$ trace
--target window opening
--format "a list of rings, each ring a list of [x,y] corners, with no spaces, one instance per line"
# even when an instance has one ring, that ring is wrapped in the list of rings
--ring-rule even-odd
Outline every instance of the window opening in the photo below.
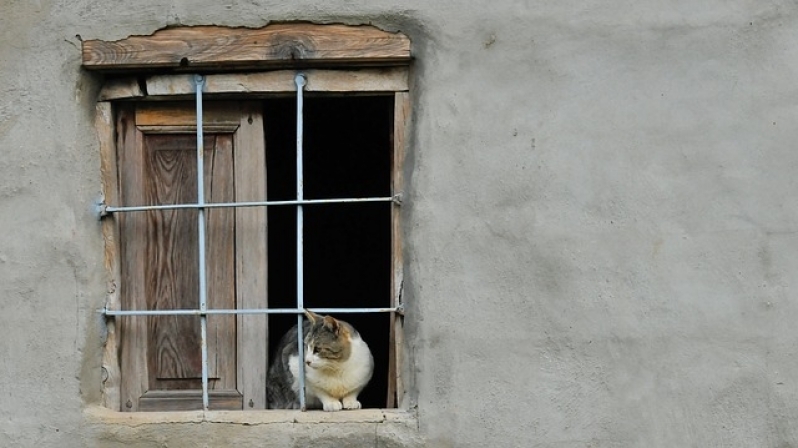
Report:
[[[312,198],[357,197],[382,197],[390,195],[391,144],[390,131],[393,124],[394,95],[370,95],[366,96],[307,96],[304,100],[304,146],[305,196]],[[390,307],[391,243],[390,205],[385,203],[357,203],[353,204],[334,204],[304,207],[305,242],[305,303],[310,309],[332,303],[337,307]],[[295,136],[285,129],[295,129],[295,101],[291,98],[273,98],[264,101],[265,130],[267,145],[267,190],[269,200],[290,200],[295,198]],[[280,308],[293,306],[296,294],[294,241],[296,228],[296,213],[288,207],[272,207],[269,211],[269,305]],[[389,316],[385,314],[335,314],[355,326],[369,345],[375,360],[375,370],[371,381],[358,398],[366,409],[386,407],[389,348]],[[293,316],[271,315],[269,319],[269,353],[273,354],[281,336],[296,322]]]
[[[196,92],[197,192],[197,203],[142,206],[103,206],[101,214],[155,210],[198,209],[198,231],[199,277],[198,307],[194,309],[134,310],[112,310],[107,308],[102,311],[108,316],[168,316],[195,315],[200,317],[201,329],[202,387],[202,410],[209,410],[208,373],[207,320],[209,315],[238,314],[296,314],[299,332],[299,355],[301,360],[304,347],[302,343],[302,313],[305,306],[304,291],[306,284],[304,277],[304,255],[303,232],[305,205],[328,207],[332,204],[338,205],[334,211],[311,212],[309,215],[311,224],[318,232],[319,238],[324,238],[323,229],[328,228],[332,233],[349,231],[348,237],[368,235],[374,245],[383,248],[376,250],[391,254],[391,208],[383,207],[383,212],[374,207],[373,216],[363,220],[381,224],[382,232],[371,229],[365,232],[358,231],[358,227],[345,224],[343,218],[346,214],[345,207],[355,208],[361,207],[360,214],[369,215],[363,211],[380,204],[372,203],[399,203],[399,197],[390,195],[390,176],[386,181],[375,177],[367,178],[363,184],[340,182],[340,177],[331,176],[339,181],[337,185],[347,185],[352,188],[352,193],[357,193],[359,188],[368,195],[371,188],[377,196],[354,197],[338,196],[338,191],[323,188],[316,193],[321,197],[323,191],[327,191],[326,195],[331,197],[305,200],[304,172],[303,141],[304,134],[303,123],[303,88],[305,84],[305,75],[299,74],[296,78],[297,91],[296,124],[296,199],[274,200],[270,197],[265,201],[206,203],[204,195],[204,144],[202,112],[202,89],[205,79],[198,74],[195,78]],[[205,247],[206,243],[205,226],[205,209],[244,207],[275,206],[292,205],[296,206],[295,230],[296,244],[296,265],[295,304],[284,308],[243,309],[208,309],[206,293],[207,273],[205,263]],[[352,323],[358,330],[368,328],[370,333],[373,329],[383,328],[385,335],[380,340],[387,339],[387,333],[393,329],[388,325],[387,313],[384,319],[365,317],[367,313],[377,313],[402,312],[401,304],[395,307],[385,306],[375,306],[374,299],[367,299],[363,302],[343,299],[335,303],[340,306],[321,308],[311,306],[313,302],[319,303],[328,295],[335,285],[332,280],[336,274],[332,273],[328,278],[321,278],[315,282],[312,290],[314,295],[307,305],[312,310],[321,313],[333,313]],[[329,118],[318,112],[313,112],[316,125],[322,127],[312,146],[320,153],[314,158],[309,158],[310,165],[317,175],[319,184],[310,188],[318,188],[318,185],[330,187],[336,185],[329,177],[325,180],[324,171],[330,168],[329,160],[323,158],[329,157],[331,146],[325,140],[324,119]],[[378,293],[387,298],[377,303],[390,305],[390,295],[386,286],[390,284],[392,273],[389,265],[380,267],[378,263],[371,263],[366,255],[373,249],[360,239],[364,246],[358,253],[363,255],[363,263],[375,269],[380,268],[386,273],[381,280],[377,275],[373,284],[369,285],[364,289],[377,288],[387,293]],[[385,389],[376,388],[369,394],[362,397],[365,407],[380,407],[379,395],[385,396]],[[386,100],[382,106],[377,105],[381,100],[377,99],[374,103],[366,106],[382,108],[386,124],[391,122],[390,102]],[[390,142],[375,142],[361,142],[359,146],[370,151],[380,152],[380,147],[390,146]],[[316,265],[331,264],[322,250],[310,257],[310,262]],[[304,364],[300,362],[300,401],[305,411]],[[381,151],[385,156],[384,160],[375,159],[374,165],[387,164],[388,168],[380,172],[390,173],[391,159],[391,151]],[[348,284],[356,291],[341,291],[341,298],[351,293],[353,297],[369,296],[369,292],[356,290],[356,282]],[[375,362],[375,378],[385,377],[386,363]],[[348,130],[337,134],[338,139],[349,137],[353,139],[358,136],[355,128],[351,128],[352,122]],[[345,156],[348,149],[346,142],[341,140],[336,147]],[[388,350],[377,350],[371,348],[376,357],[383,352],[385,358],[390,357]],[[335,140],[336,135],[329,129],[326,134],[326,139]],[[344,169],[351,160],[351,157],[341,157]],[[333,242],[333,250],[341,250],[340,241],[337,247]],[[323,274],[324,267],[313,271]],[[372,306],[350,306],[359,303]],[[383,325],[373,324],[381,320],[385,321]],[[320,105],[329,100],[319,99]],[[279,338],[271,336],[268,340],[273,341]],[[360,130],[366,136],[366,127]],[[275,264],[270,257],[270,266]],[[335,226],[329,224],[339,221]],[[370,118],[381,116],[376,114]],[[346,272],[340,270],[339,275]],[[389,345],[380,343],[383,347]]]

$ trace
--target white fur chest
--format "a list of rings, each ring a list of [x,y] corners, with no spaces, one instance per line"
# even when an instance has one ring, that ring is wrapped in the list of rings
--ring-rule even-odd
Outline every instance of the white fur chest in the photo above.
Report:
[[[371,378],[373,370],[373,359],[367,344],[360,338],[353,339],[350,357],[345,361],[335,364],[333,368],[313,368],[306,365],[305,369],[306,379],[305,383],[307,398],[313,398],[327,396],[340,400],[347,396],[359,393]],[[293,390],[299,391],[299,372],[297,356],[292,356],[289,360],[289,368],[294,377]]]

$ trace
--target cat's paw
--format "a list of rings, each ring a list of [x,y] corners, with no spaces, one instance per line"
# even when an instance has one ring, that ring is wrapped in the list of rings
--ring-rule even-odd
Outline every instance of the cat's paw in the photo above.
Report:
[[[361,407],[361,403],[355,398],[344,398],[343,401],[343,408],[346,409],[360,409]]]
[[[340,411],[342,408],[342,404],[340,401],[336,400],[330,400],[328,401],[324,401],[322,402],[323,408],[323,410],[329,412]]]

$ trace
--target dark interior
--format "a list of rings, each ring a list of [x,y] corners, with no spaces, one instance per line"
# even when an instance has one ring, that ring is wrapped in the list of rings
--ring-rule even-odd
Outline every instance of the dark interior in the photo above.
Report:
[[[390,307],[391,227],[389,202],[376,203],[308,205],[304,207],[304,307]],[[306,97],[304,101],[304,199],[390,196],[392,103],[392,96],[330,96],[324,97]],[[290,200],[296,198],[296,98],[276,98],[263,101],[267,159],[268,200]],[[273,206],[268,209],[269,281],[269,308],[292,308],[296,306],[296,206]],[[386,407],[389,341],[389,315],[385,313],[354,314],[334,313],[334,317],[342,319],[353,325],[369,345],[375,360],[374,376],[359,398],[364,408]],[[273,354],[280,337],[296,322],[296,315],[271,314],[269,318],[269,354]]]

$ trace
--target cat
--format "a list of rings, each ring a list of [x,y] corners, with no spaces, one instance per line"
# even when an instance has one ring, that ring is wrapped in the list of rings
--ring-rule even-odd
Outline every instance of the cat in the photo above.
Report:
[[[306,408],[311,409],[321,408],[325,411],[338,411],[342,409],[361,409],[361,404],[356,398],[371,379],[374,365],[373,357],[367,344],[349,323],[328,316],[324,316],[305,310],[306,319],[303,323],[305,362],[305,374]],[[267,404],[269,409],[296,409],[300,408],[299,397],[298,333],[296,324],[281,339],[268,372],[267,383]]]

